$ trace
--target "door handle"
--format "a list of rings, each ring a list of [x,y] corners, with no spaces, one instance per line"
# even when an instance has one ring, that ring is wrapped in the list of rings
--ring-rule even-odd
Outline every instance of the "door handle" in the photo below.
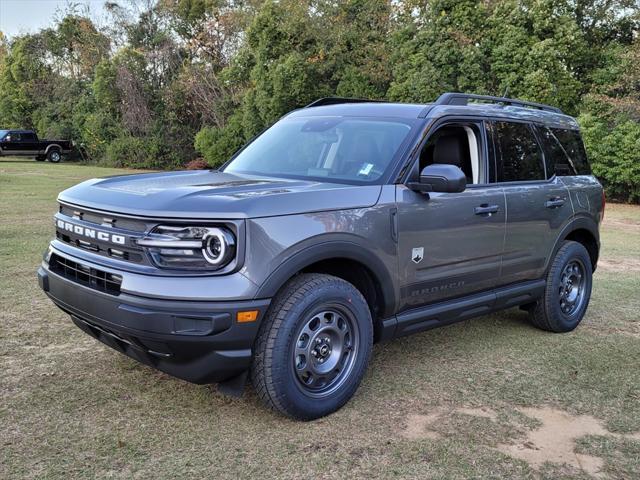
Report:
[[[560,198],[551,198],[545,202],[545,207],[548,208],[558,208],[564,205],[565,201],[564,199]]]
[[[490,215],[499,211],[499,206],[497,205],[493,205],[483,204],[475,208],[474,211],[475,215]]]

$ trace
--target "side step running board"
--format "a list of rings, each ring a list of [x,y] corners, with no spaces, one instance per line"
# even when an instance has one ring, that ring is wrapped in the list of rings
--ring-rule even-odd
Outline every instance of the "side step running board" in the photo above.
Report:
[[[533,302],[542,297],[545,287],[545,280],[540,279],[473,295],[437,303],[414,309],[396,315],[396,328],[393,337],[399,337],[484,315],[492,312]]]

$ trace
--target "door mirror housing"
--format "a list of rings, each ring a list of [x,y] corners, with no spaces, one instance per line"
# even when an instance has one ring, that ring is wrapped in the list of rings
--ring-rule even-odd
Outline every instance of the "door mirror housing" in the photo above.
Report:
[[[466,190],[466,176],[462,170],[456,166],[448,164],[433,164],[424,168],[420,174],[419,182],[411,182],[409,186],[412,190],[426,192],[458,193]]]

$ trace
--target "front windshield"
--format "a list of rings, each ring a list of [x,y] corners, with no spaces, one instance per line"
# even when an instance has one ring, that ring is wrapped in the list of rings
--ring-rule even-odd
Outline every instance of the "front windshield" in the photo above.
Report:
[[[0,140],[4,139],[4,138],[8,132],[8,130],[0,130]]]
[[[383,120],[379,119],[348,117],[296,117],[282,119],[266,131],[245,148],[225,167],[224,172],[291,178],[304,178],[352,183],[372,183],[380,179],[390,165],[392,159],[411,130],[411,123],[399,119]]]

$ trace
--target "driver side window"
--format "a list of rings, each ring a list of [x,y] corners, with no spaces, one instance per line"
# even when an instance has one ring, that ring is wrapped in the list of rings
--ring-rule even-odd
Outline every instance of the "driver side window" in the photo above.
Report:
[[[480,184],[481,172],[481,155],[480,130],[477,124],[469,123],[461,123],[459,124],[447,124],[438,128],[430,137],[420,153],[419,171],[432,164],[445,164],[454,165],[460,168],[467,178],[467,184]]]

